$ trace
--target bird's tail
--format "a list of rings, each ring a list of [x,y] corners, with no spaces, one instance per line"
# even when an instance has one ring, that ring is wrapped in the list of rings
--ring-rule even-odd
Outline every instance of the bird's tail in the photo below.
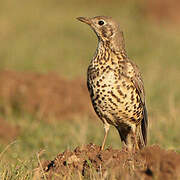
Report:
[[[139,148],[140,149],[141,149],[146,146],[147,142],[147,138],[148,124],[148,119],[146,107],[144,104],[143,117],[143,121],[142,119],[141,123],[137,128],[137,141]]]

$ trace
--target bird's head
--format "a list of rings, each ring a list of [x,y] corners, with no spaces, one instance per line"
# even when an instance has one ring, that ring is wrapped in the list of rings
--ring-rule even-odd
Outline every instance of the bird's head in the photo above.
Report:
[[[86,17],[78,17],[77,19],[82,22],[88,24],[94,31],[98,37],[98,38],[100,41],[109,42],[113,44],[122,48],[123,47],[124,49],[124,42],[123,33],[120,29],[119,24],[110,17],[102,16],[98,16],[90,18]]]

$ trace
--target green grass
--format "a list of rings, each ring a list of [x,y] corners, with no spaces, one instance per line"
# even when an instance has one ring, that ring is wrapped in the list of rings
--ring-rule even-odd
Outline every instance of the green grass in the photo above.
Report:
[[[19,71],[31,71],[45,73],[51,71],[70,78],[77,76],[86,76],[86,72],[87,66],[95,50],[97,42],[95,35],[90,28],[79,22],[74,18],[81,16],[107,15],[112,16],[120,22],[125,35],[127,49],[128,53],[140,67],[143,74],[145,85],[148,110],[150,122],[149,133],[149,144],[157,143],[166,148],[180,151],[179,141],[180,133],[179,129],[180,125],[180,114],[179,110],[180,104],[180,70],[180,53],[179,49],[180,39],[180,34],[177,30],[171,29],[166,25],[161,24],[157,25],[149,21],[144,17],[142,8],[137,1],[133,3],[130,1],[124,2],[110,1],[87,1],[79,0],[75,1],[39,0],[26,1],[20,0],[18,1],[2,0],[0,10],[0,69],[11,69]],[[9,122],[19,126],[21,130],[20,134],[15,141],[6,148],[8,144],[0,143],[0,179],[32,179],[33,170],[38,164],[37,154],[41,149],[46,150],[41,159],[53,159],[58,153],[68,149],[72,149],[79,145],[92,142],[100,145],[104,132],[101,122],[92,121],[86,117],[76,117],[75,120],[67,119],[64,121],[57,121],[50,123],[36,119],[38,118],[28,114],[12,115],[5,117]],[[108,137],[107,146],[111,145],[115,148],[119,148],[121,144],[116,130],[112,128]]]

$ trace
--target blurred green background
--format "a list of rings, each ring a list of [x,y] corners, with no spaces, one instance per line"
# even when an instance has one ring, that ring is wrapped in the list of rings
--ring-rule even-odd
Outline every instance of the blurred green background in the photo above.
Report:
[[[75,17],[82,16],[91,16],[102,15],[111,16],[119,22],[124,32],[127,52],[130,58],[133,59],[140,68],[143,75],[146,93],[146,98],[150,123],[149,132],[149,145],[157,143],[166,148],[180,151],[180,133],[179,129],[180,125],[180,114],[179,110],[180,104],[180,53],[179,49],[180,39],[179,16],[178,1],[169,2],[150,0],[145,1],[137,0],[136,1],[128,0],[115,1],[101,0],[96,1],[74,0],[65,1],[59,0],[36,0],[27,1],[19,0],[15,1],[7,0],[1,0],[0,11],[0,71],[9,70],[25,72],[43,73],[54,72],[60,76],[70,79],[77,77],[86,78],[87,67],[95,51],[97,44],[97,39],[95,35],[89,27],[77,21]],[[33,170],[37,165],[37,158],[36,153],[42,149],[47,150],[41,158],[52,159],[60,152],[66,149],[72,149],[79,145],[92,142],[100,145],[104,132],[101,121],[94,121],[88,115],[65,118],[64,121],[57,121],[49,122],[40,120],[33,114],[25,113],[15,114],[17,113],[5,114],[0,110],[0,116],[7,122],[18,127],[20,130],[19,136],[15,137],[16,141],[5,141],[0,137],[0,177],[10,179],[27,179],[32,177]],[[117,132],[112,128],[108,137],[107,146],[110,145],[114,148],[120,148],[120,140]],[[1,101],[1,106],[6,106]],[[171,12],[172,7],[176,8]]]

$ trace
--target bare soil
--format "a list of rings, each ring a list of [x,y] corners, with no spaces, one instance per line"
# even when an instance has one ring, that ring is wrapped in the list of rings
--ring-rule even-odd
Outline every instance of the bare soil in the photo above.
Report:
[[[9,123],[4,119],[0,117],[0,141],[1,139],[4,143],[14,140],[17,136],[19,134],[20,128],[16,126],[14,126]]]
[[[68,80],[59,76],[54,73],[42,74],[31,72],[0,71],[0,98],[1,102],[0,105],[0,109],[1,113],[7,114],[12,112],[19,113],[27,112],[35,115],[41,119],[58,119],[71,118],[76,115],[80,115],[85,114],[91,116],[95,115],[94,111],[92,107],[86,85],[86,81],[80,78],[77,78],[73,80]]]
[[[58,154],[56,158],[52,161],[46,161],[42,163],[44,174],[48,179],[62,179],[66,177],[70,177],[73,179],[77,177],[83,177],[88,179],[92,179],[92,177],[96,177],[98,179],[102,178],[103,179],[141,179],[145,180],[152,179],[174,180],[180,178],[180,154],[173,151],[168,151],[161,148],[157,145],[147,147],[140,151],[135,153],[129,153],[121,150],[113,149],[110,147],[104,150],[105,151],[100,151],[100,147],[96,145],[92,144],[88,144],[77,148],[73,151],[69,151],[67,150],[62,153]]]
[[[163,21],[167,23],[167,22],[171,24],[178,25],[180,24],[180,1],[178,0],[147,0],[145,4],[145,14],[152,19],[158,22],[162,22]]]

